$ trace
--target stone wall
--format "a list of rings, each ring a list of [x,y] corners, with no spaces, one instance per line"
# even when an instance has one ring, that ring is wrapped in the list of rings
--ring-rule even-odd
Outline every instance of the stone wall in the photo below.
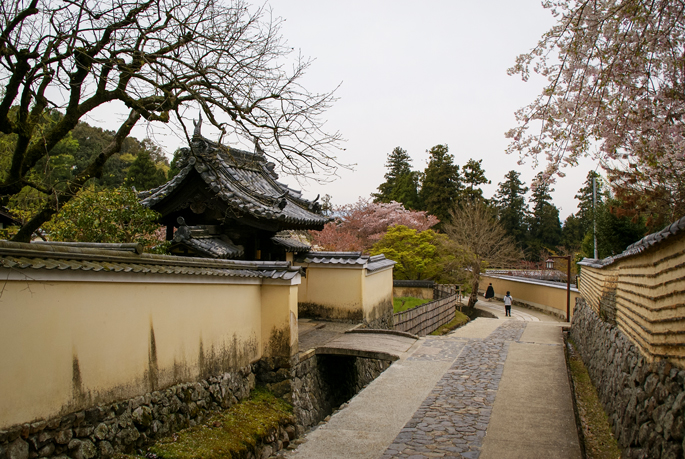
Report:
[[[685,372],[674,366],[667,360],[649,361],[618,327],[602,320],[595,311],[580,297],[576,302],[571,331],[571,336],[598,391],[616,438],[626,459],[636,458],[673,459],[682,458],[685,447]]]
[[[278,451],[297,435],[301,435],[309,428],[319,423],[389,367],[390,361],[344,356],[317,355],[313,351],[291,359],[275,357],[265,358],[238,371],[229,372],[194,383],[180,384],[124,401],[95,407],[48,420],[18,425],[0,432],[0,459],[58,458],[63,459],[108,459],[116,452],[130,452],[143,448],[153,440],[201,423],[215,411],[228,408],[248,396],[257,383],[264,385],[278,396],[282,397],[293,405],[297,425],[284,426],[277,432],[272,432],[256,446],[255,457]]]
[[[288,367],[285,362],[272,359],[261,359],[258,368],[258,381],[293,405],[293,410],[298,423],[299,434],[316,425],[360,391],[391,365],[390,361],[349,356],[331,355],[316,355],[312,350],[293,358]]]
[[[392,307],[385,309],[376,319],[370,320],[364,319],[361,328],[394,330],[393,321],[393,311]]]
[[[22,459],[52,457],[82,459],[109,458],[116,452],[129,452],[142,447],[152,440],[200,423],[213,411],[228,408],[248,396],[256,384],[252,366],[247,366],[238,371],[229,372],[194,383],[181,384],[153,392],[128,400],[92,408],[48,420],[15,426],[5,431],[0,431],[0,459]]]

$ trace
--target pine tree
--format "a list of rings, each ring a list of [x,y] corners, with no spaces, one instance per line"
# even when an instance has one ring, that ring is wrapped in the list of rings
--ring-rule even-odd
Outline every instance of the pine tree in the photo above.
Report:
[[[589,171],[583,186],[574,197],[579,201],[578,210],[575,215],[580,221],[584,234],[592,230],[594,218],[593,195],[593,177],[595,178],[596,200],[596,205],[599,206],[605,201],[605,196],[604,183],[599,174],[594,171]]]
[[[570,252],[577,252],[580,248],[586,233],[583,227],[581,219],[577,217],[577,214],[571,214],[565,219],[562,229],[562,245]]]
[[[536,180],[539,184],[532,192],[531,202],[533,203],[533,211],[529,221],[530,228],[529,255],[531,259],[537,261],[542,250],[554,250],[561,241],[561,224],[559,218],[559,211],[551,202],[551,197],[550,193],[555,190],[550,188],[549,184],[542,181],[542,173],[539,173]]]
[[[450,211],[457,202],[462,186],[459,171],[459,166],[453,163],[454,159],[452,155],[449,154],[447,145],[436,145],[428,151],[430,157],[428,165],[425,170],[422,186],[419,196],[424,208],[428,213],[436,216],[443,222],[448,222],[450,215]]]
[[[418,173],[411,170],[411,158],[407,153],[407,151],[398,146],[388,155],[387,161],[385,167],[389,170],[383,177],[387,180],[378,187],[379,193],[372,193],[374,202],[388,203],[394,201],[401,203],[408,209],[417,209],[420,207],[418,193]]]
[[[489,184],[492,182],[485,177],[485,172],[482,167],[482,159],[477,161],[473,159],[470,159],[462,168],[463,180],[465,188],[462,192],[463,200],[471,201],[475,199],[481,199],[483,195],[480,185],[485,184]]]
[[[495,205],[500,223],[508,235],[514,239],[521,247],[524,247],[527,235],[528,207],[526,203],[525,195],[528,189],[520,179],[520,173],[514,170],[510,170],[505,176],[505,181],[499,183],[499,187],[497,192],[494,197]]]
[[[138,155],[136,159],[129,168],[127,174],[127,179],[130,185],[134,186],[139,191],[147,190],[158,186],[166,182],[166,175],[162,170],[157,168],[156,164],[151,159],[150,154],[147,150],[143,150]]]

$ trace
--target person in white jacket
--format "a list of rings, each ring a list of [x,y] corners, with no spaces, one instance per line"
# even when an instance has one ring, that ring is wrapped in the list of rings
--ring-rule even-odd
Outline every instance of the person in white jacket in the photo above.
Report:
[[[511,317],[511,312],[512,298],[509,291],[507,291],[506,294],[503,299],[504,300],[505,310],[505,316]]]

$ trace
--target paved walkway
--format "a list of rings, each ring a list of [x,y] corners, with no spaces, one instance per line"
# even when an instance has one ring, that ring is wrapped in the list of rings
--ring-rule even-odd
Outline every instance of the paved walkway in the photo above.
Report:
[[[343,458],[393,459],[451,458],[563,458],[576,459],[581,457],[564,359],[561,323],[528,317],[514,314],[512,318],[492,319],[478,318],[447,336],[421,338],[381,375],[324,424],[307,434],[305,442],[287,456],[298,459]],[[515,307],[514,311],[529,312]]]
[[[526,321],[543,321],[562,322],[560,319],[540,311],[516,306],[512,306],[512,319]],[[498,318],[505,319],[505,306],[501,300],[493,299],[490,302],[483,299],[479,299],[475,306],[478,309],[489,312]]]

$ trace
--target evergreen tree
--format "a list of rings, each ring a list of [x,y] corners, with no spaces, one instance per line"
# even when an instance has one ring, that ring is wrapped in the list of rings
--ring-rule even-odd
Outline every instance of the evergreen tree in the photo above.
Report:
[[[411,159],[406,150],[398,146],[388,155],[387,161],[385,167],[389,170],[383,177],[387,180],[378,187],[379,193],[372,193],[374,202],[380,202],[387,203],[394,201],[401,203],[408,209],[415,209],[420,208],[417,187],[418,189],[418,176],[417,172],[411,170]]]
[[[179,160],[184,156],[181,152],[181,150],[179,147],[174,153],[172,161],[171,161],[169,170],[167,172],[167,179],[170,180],[180,172],[178,165]]]
[[[612,197],[606,197],[604,202],[599,203],[596,208],[597,228],[597,251],[600,259],[619,254],[631,244],[645,236],[648,231],[644,217],[635,220],[627,215],[619,215],[622,202]],[[582,253],[584,257],[594,258],[594,250],[592,230],[586,233],[582,243]]]
[[[492,182],[485,177],[485,172],[482,168],[482,159],[477,161],[473,159],[470,159],[462,168],[463,182],[465,187],[462,193],[463,200],[471,201],[475,199],[481,199],[483,195],[480,185],[485,184],[489,184]]]
[[[449,154],[447,145],[436,145],[428,151],[430,157],[428,165],[425,170],[421,190],[418,196],[423,204],[424,210],[440,219],[441,222],[448,222],[450,215],[450,211],[457,202],[462,186],[459,171],[459,166],[453,163],[454,159],[452,155]]]
[[[550,193],[555,190],[550,188],[549,184],[542,181],[542,173],[539,173],[536,181],[540,184],[533,190],[531,199],[533,206],[533,210],[529,224],[530,228],[529,255],[532,260],[537,261],[542,250],[554,250],[561,241],[561,224],[559,218],[559,211],[551,202],[551,197]]]
[[[586,232],[583,228],[582,220],[575,214],[570,214],[564,222],[562,229],[562,244],[569,251],[575,252],[579,251]]]
[[[158,186],[166,182],[166,176],[163,170],[157,167],[155,163],[151,160],[150,154],[147,150],[143,150],[138,155],[136,159],[131,165],[128,170],[127,177],[129,184],[133,186],[139,191],[147,190]]]
[[[596,202],[599,207],[605,200],[605,187],[600,175],[594,171],[589,171],[583,186],[574,197],[579,200],[578,209],[575,215],[580,221],[584,234],[593,229],[594,216],[593,197],[593,176],[595,179]]]
[[[525,243],[527,235],[528,208],[525,197],[528,189],[520,179],[520,173],[514,170],[510,170],[505,176],[506,181],[499,183],[498,190],[494,197],[495,206],[497,210],[499,221],[508,236],[518,243],[520,247],[525,247]]]

